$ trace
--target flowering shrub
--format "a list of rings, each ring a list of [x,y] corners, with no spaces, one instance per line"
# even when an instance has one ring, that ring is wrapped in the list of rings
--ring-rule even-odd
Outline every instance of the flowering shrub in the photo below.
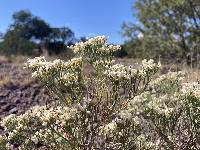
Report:
[[[169,72],[168,74],[155,78],[154,76],[161,66],[160,63],[156,63],[152,60],[143,60],[141,65],[128,66],[113,62],[113,52],[119,50],[120,46],[108,45],[106,37],[99,36],[77,44],[70,47],[78,56],[66,62],[59,60],[55,60],[52,62],[47,62],[44,57],[38,57],[27,60],[26,67],[32,70],[32,76],[40,79],[48,89],[50,93],[59,100],[53,105],[41,106],[37,106],[19,116],[11,115],[5,118],[1,122],[8,134],[0,137],[0,148],[4,150],[12,149],[13,146],[18,145],[21,150],[30,150],[39,148],[61,150],[90,150],[94,149],[115,150],[154,149],[200,149],[200,85],[198,82],[192,83],[183,83],[184,74],[180,72],[176,73]],[[85,66],[91,68],[91,72],[85,72]]]

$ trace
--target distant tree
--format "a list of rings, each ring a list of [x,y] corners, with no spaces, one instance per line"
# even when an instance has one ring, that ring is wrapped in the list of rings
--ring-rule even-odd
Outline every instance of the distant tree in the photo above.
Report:
[[[0,32],[0,41],[3,37],[3,33]]]
[[[30,31],[32,35],[32,38],[39,40],[41,42],[45,42],[48,38],[52,31],[51,27],[43,20],[37,17],[34,17],[32,20],[32,24],[31,31]]]
[[[61,27],[63,28],[59,28],[60,33],[59,31],[60,37],[63,43],[67,44],[72,42],[74,40],[75,36],[73,31],[67,27]]]
[[[140,23],[139,24],[129,23],[124,23],[122,27],[123,31],[122,32],[125,37],[128,37],[128,41],[125,45],[129,50],[132,49],[134,54],[140,57],[157,57],[160,55],[163,57],[173,57],[186,58],[187,55],[193,53],[199,53],[200,49],[200,8],[200,1],[198,0],[144,0],[136,0],[134,7],[137,9],[135,14]]]
[[[36,44],[21,36],[19,36],[18,32],[17,32],[14,30],[10,30],[9,32],[8,30],[4,37],[3,42],[1,44],[2,49],[4,54],[7,55],[16,55],[20,54],[25,55],[33,55],[34,53],[34,49],[36,48]]]
[[[38,17],[35,16],[30,12],[26,10],[20,10],[22,11],[15,12],[13,15],[13,22],[9,27],[7,31],[3,37],[2,48],[5,54],[23,54],[30,55],[34,53],[38,53],[39,54],[43,52],[43,50],[47,49],[49,53],[54,53],[56,54],[62,52],[66,47],[65,45],[72,41],[74,37],[74,33],[70,29],[66,27],[58,28],[54,28],[50,27],[50,25],[43,20]]]
[[[49,41],[46,43],[47,49],[48,49],[50,54],[58,54],[65,51],[67,49],[66,46],[66,45],[70,45],[72,44],[74,39],[75,39],[75,36],[72,30],[67,27],[62,27],[60,28],[51,28],[51,32],[49,37]]]
[[[85,42],[87,41],[87,38],[86,37],[82,37],[81,36],[80,41]]]
[[[13,54],[17,54],[30,55],[34,53],[34,49],[38,48],[38,44],[40,44],[42,40],[50,34],[50,29],[49,25],[42,20],[37,17],[33,16],[29,11],[23,10],[13,14],[13,22],[9,27],[7,31],[3,37],[3,41],[2,46],[4,53],[8,55]]]
[[[33,25],[32,21],[34,17],[29,11],[25,10],[21,10],[21,11],[16,12],[12,15],[13,21],[13,23],[9,26],[8,31],[8,32],[11,31],[15,32],[19,36],[28,40],[30,40],[32,38],[33,34],[32,31],[33,33]],[[5,35],[7,34],[6,32]]]
[[[0,32],[0,54],[4,53],[2,51],[3,43],[2,45],[3,41],[2,43],[3,37],[3,33]]]

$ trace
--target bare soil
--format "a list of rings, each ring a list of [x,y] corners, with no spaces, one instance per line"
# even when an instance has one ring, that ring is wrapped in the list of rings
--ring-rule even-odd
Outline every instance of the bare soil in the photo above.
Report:
[[[22,64],[18,64],[6,61],[0,61],[0,121],[6,116],[10,114],[14,114],[19,115],[23,113],[31,107],[37,105],[43,105],[47,103],[52,100],[49,95],[48,92],[41,83],[37,80],[32,78],[31,76],[31,72],[27,69],[23,69],[23,65]],[[4,133],[3,132],[3,127],[0,126],[0,134]]]

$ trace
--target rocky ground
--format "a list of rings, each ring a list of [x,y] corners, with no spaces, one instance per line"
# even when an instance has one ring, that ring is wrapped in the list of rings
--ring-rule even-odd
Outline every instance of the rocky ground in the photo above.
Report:
[[[39,81],[35,80],[36,79],[31,78],[31,74],[29,70],[25,69],[23,69],[23,65],[21,64],[17,64],[6,61],[0,61],[0,120],[6,116],[10,114],[14,114],[18,115],[23,113],[28,109],[33,106],[38,104],[42,105],[46,103],[51,100],[50,96],[48,96],[48,92],[47,91],[42,85]],[[0,125],[0,135],[3,131],[3,129]]]

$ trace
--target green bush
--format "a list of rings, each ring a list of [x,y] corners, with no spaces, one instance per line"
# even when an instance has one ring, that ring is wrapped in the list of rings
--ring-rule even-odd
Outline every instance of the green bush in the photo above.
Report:
[[[12,115],[3,119],[2,124],[8,132],[8,137],[1,137],[0,140],[3,149],[10,149],[13,140],[19,145],[20,149],[27,150],[37,149],[40,144],[44,149],[65,150],[90,150],[94,149],[117,150],[150,149],[200,149],[200,128],[199,124],[200,118],[200,86],[198,82],[192,83],[183,83],[184,74],[180,73],[169,73],[156,78],[154,76],[161,66],[152,60],[143,60],[141,65],[127,66],[113,62],[113,52],[119,50],[119,46],[109,45],[106,43],[107,39],[104,36],[92,38],[85,42],[81,42],[71,47],[78,56],[69,61],[55,60],[52,62],[47,62],[44,57],[37,57],[34,59],[29,59],[25,66],[32,70],[32,76],[40,79],[46,86],[51,94],[59,99],[54,106],[37,106],[28,111],[24,114],[19,116]],[[90,66],[91,70],[86,72],[84,66]]]

